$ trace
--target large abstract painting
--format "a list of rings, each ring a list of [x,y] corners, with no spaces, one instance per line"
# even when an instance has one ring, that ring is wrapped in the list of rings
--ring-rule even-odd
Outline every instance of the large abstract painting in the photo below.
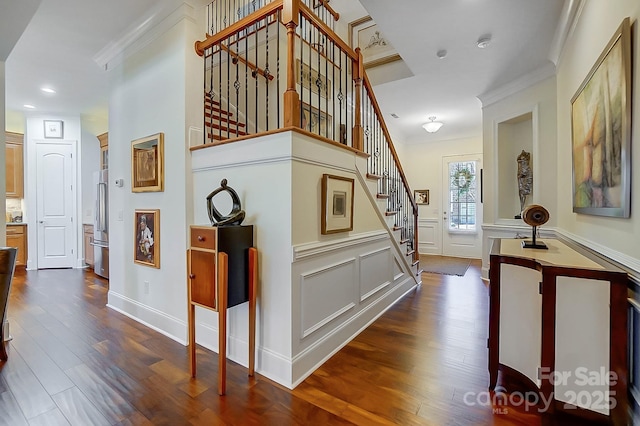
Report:
[[[630,28],[629,20],[627,17],[622,23],[572,99],[572,147],[573,169],[573,212],[603,216],[630,217],[630,140],[631,118],[631,69]]]

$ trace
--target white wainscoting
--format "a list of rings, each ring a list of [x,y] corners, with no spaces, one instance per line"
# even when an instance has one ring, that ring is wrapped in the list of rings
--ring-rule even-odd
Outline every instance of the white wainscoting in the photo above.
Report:
[[[293,383],[294,387],[383,313],[398,299],[417,285],[409,270],[403,267],[402,254],[385,229],[349,236],[336,240],[293,246],[292,283],[292,325]]]
[[[418,250],[420,254],[442,254],[442,235],[440,221],[436,218],[430,218],[422,219],[418,218]]]

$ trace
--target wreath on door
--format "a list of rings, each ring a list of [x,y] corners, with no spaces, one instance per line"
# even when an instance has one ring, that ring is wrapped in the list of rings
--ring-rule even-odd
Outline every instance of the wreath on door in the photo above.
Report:
[[[459,192],[466,192],[469,190],[473,176],[471,172],[468,168],[461,168],[454,173],[452,177],[452,185],[457,188]]]

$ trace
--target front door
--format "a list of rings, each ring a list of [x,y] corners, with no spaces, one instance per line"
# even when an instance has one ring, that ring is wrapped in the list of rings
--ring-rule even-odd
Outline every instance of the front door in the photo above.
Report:
[[[448,256],[472,258],[482,258],[482,236],[481,232],[482,214],[482,206],[480,202],[481,185],[480,180],[481,158],[480,154],[452,156],[443,157],[443,224],[442,229],[443,255]]]
[[[75,230],[74,220],[75,198],[75,189],[73,183],[74,169],[73,148],[72,144],[58,143],[38,143],[36,149],[37,161],[36,175],[37,185],[36,202],[38,268],[65,268],[74,266]]]

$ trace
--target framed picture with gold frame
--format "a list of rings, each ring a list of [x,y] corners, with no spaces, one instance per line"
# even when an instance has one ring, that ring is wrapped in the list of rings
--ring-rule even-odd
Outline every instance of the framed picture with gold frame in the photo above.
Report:
[[[585,79],[571,100],[572,157],[573,211],[577,213],[593,215],[630,218],[631,180],[631,103],[632,99],[631,50],[630,18],[625,18],[602,52]]]
[[[134,215],[134,263],[150,266],[156,268],[160,268],[160,209],[153,210],[135,210]]]
[[[164,133],[160,133],[134,140],[131,144],[131,168],[132,180],[131,182],[132,192],[162,192],[164,189]]]
[[[353,230],[353,209],[354,187],[354,179],[345,177],[327,174],[323,174],[322,181],[321,203],[322,207],[321,214],[321,234],[325,235],[329,234],[349,231]]]
[[[369,15],[348,23],[349,29],[349,44],[354,49],[359,47],[362,54],[365,68],[368,68],[389,63],[398,60],[402,59],[395,49],[379,30],[377,25]]]
[[[414,190],[414,198],[417,204],[428,205],[429,205],[429,190],[427,189],[425,190]]]

